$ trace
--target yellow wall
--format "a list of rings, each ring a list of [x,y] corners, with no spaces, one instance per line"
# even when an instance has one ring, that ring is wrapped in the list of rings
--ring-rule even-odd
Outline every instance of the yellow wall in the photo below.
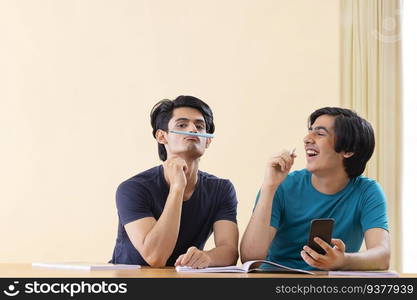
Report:
[[[115,189],[120,182],[158,163],[156,143],[151,134],[149,112],[154,103],[163,98],[173,98],[180,94],[190,94],[201,98],[211,106],[215,115],[216,137],[200,164],[203,170],[233,180],[239,199],[238,214],[240,233],[244,232],[263,173],[263,168],[268,157],[283,148],[297,147],[299,156],[294,168],[303,168],[305,159],[302,148],[308,114],[318,107],[339,104],[339,2],[332,0],[185,1],[115,1],[44,1],[43,0],[0,1],[0,180],[1,184],[0,209],[0,262],[60,261],[79,260],[106,261],[111,257],[117,228],[117,217],[114,200]]]

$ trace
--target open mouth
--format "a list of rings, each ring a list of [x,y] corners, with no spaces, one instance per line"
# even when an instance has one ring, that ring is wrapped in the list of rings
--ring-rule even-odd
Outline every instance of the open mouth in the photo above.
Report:
[[[307,149],[306,152],[307,156],[310,157],[314,157],[318,155],[319,153],[319,152],[313,149]]]

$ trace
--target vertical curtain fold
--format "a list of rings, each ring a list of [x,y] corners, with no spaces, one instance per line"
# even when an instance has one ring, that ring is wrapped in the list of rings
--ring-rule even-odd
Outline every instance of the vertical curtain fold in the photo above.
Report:
[[[341,106],[352,109],[372,123],[375,131],[376,143],[375,152],[366,169],[365,175],[378,181],[384,189],[387,199],[392,253],[391,268],[401,271],[400,208],[401,203],[400,199],[401,127],[401,59],[400,20],[401,0],[341,0]]]

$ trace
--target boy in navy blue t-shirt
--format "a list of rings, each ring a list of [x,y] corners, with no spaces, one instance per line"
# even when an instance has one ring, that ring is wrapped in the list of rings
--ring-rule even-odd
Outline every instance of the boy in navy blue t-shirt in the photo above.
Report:
[[[111,262],[115,263],[149,265],[155,267],[166,266],[189,266],[195,268],[202,268],[210,266],[236,265],[238,254],[238,233],[236,217],[237,200],[233,184],[228,180],[222,179],[199,170],[199,160],[211,142],[211,135],[214,131],[213,114],[208,105],[199,99],[191,96],[180,96],[173,100],[162,100],[155,105],[151,112],[151,121],[154,136],[158,143],[158,152],[163,164],[145,171],[121,183],[117,190],[116,199],[119,221],[117,238]],[[213,231],[216,248],[207,251],[203,250],[205,243]]]

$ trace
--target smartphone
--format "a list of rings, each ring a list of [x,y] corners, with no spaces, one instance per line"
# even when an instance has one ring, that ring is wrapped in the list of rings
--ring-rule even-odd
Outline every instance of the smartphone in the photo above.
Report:
[[[313,240],[315,237],[319,237],[330,245],[331,245],[332,233],[334,221],[334,219],[330,218],[326,218],[328,219],[314,219],[311,221],[310,232],[308,242],[308,246],[316,252],[324,255],[326,253],[324,249]]]

